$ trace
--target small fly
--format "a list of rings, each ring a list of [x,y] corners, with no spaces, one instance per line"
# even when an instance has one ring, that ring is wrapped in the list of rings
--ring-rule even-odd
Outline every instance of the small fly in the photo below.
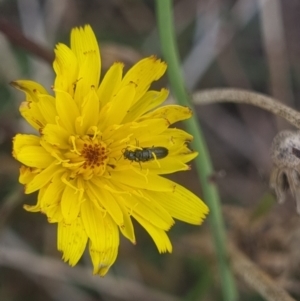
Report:
[[[127,159],[131,161],[139,162],[147,162],[153,160],[161,159],[166,157],[167,156],[169,152],[167,148],[158,146],[159,147],[148,147],[134,150],[130,150],[126,149],[125,150],[123,154],[125,159]]]

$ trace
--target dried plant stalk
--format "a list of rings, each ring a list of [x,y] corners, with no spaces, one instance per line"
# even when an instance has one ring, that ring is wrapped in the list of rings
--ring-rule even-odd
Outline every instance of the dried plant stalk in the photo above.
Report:
[[[300,113],[293,109],[268,96],[258,93],[240,89],[224,88],[226,89],[218,89],[204,90],[193,94],[193,100],[196,105],[203,105],[217,103],[239,103],[253,105],[263,109],[283,118],[296,127],[300,129]]]
[[[273,280],[266,274],[261,270],[252,262],[240,251],[232,243],[228,245],[228,250],[230,255],[231,263],[234,273],[244,280],[251,287],[268,301],[297,301],[293,298]]]

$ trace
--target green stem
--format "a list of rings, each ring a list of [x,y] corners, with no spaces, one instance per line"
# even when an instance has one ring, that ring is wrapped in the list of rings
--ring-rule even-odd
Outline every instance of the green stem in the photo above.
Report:
[[[209,182],[209,178],[213,172],[212,164],[210,159],[209,154],[202,132],[196,118],[190,118],[186,123],[187,129],[194,137],[194,147],[200,154],[195,160],[197,170],[199,174],[202,185],[204,198],[210,209],[210,214],[209,219],[214,240],[220,271],[221,280],[223,295],[225,301],[234,301],[238,299],[237,292],[227,256],[226,245],[226,240],[224,223],[221,211],[220,201],[217,189],[215,185]],[[182,105],[192,107],[192,103],[190,100],[185,88],[184,81],[181,75],[181,71],[179,61],[179,57],[175,41],[175,37],[172,13],[172,0],[156,0],[156,5],[159,31],[163,54],[168,66],[168,74],[171,86],[178,102]]]

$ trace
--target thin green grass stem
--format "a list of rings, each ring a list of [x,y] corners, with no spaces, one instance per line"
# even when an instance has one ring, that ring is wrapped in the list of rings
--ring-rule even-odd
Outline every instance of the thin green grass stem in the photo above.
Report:
[[[208,180],[213,172],[212,164],[210,159],[208,150],[201,129],[195,117],[186,121],[187,130],[194,136],[193,146],[200,154],[195,160],[196,166],[202,186],[204,199],[210,209],[209,219],[219,266],[223,296],[225,301],[236,301],[238,297],[233,276],[230,267],[227,254],[226,245],[225,227],[221,210],[219,194],[215,185]],[[161,45],[164,57],[168,65],[168,74],[172,90],[179,104],[190,107],[194,109],[191,101],[186,90],[180,68],[178,51],[176,46],[172,12],[172,0],[156,0],[156,6],[157,16]]]

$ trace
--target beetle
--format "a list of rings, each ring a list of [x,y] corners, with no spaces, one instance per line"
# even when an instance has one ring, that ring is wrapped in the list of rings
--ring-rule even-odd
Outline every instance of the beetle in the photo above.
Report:
[[[147,147],[139,149],[133,150],[131,150],[125,149],[123,153],[124,157],[124,159],[127,159],[131,161],[139,162],[145,162],[150,161],[156,159],[160,159],[165,158],[168,154],[169,153],[168,149],[164,147],[159,146],[157,147]]]

